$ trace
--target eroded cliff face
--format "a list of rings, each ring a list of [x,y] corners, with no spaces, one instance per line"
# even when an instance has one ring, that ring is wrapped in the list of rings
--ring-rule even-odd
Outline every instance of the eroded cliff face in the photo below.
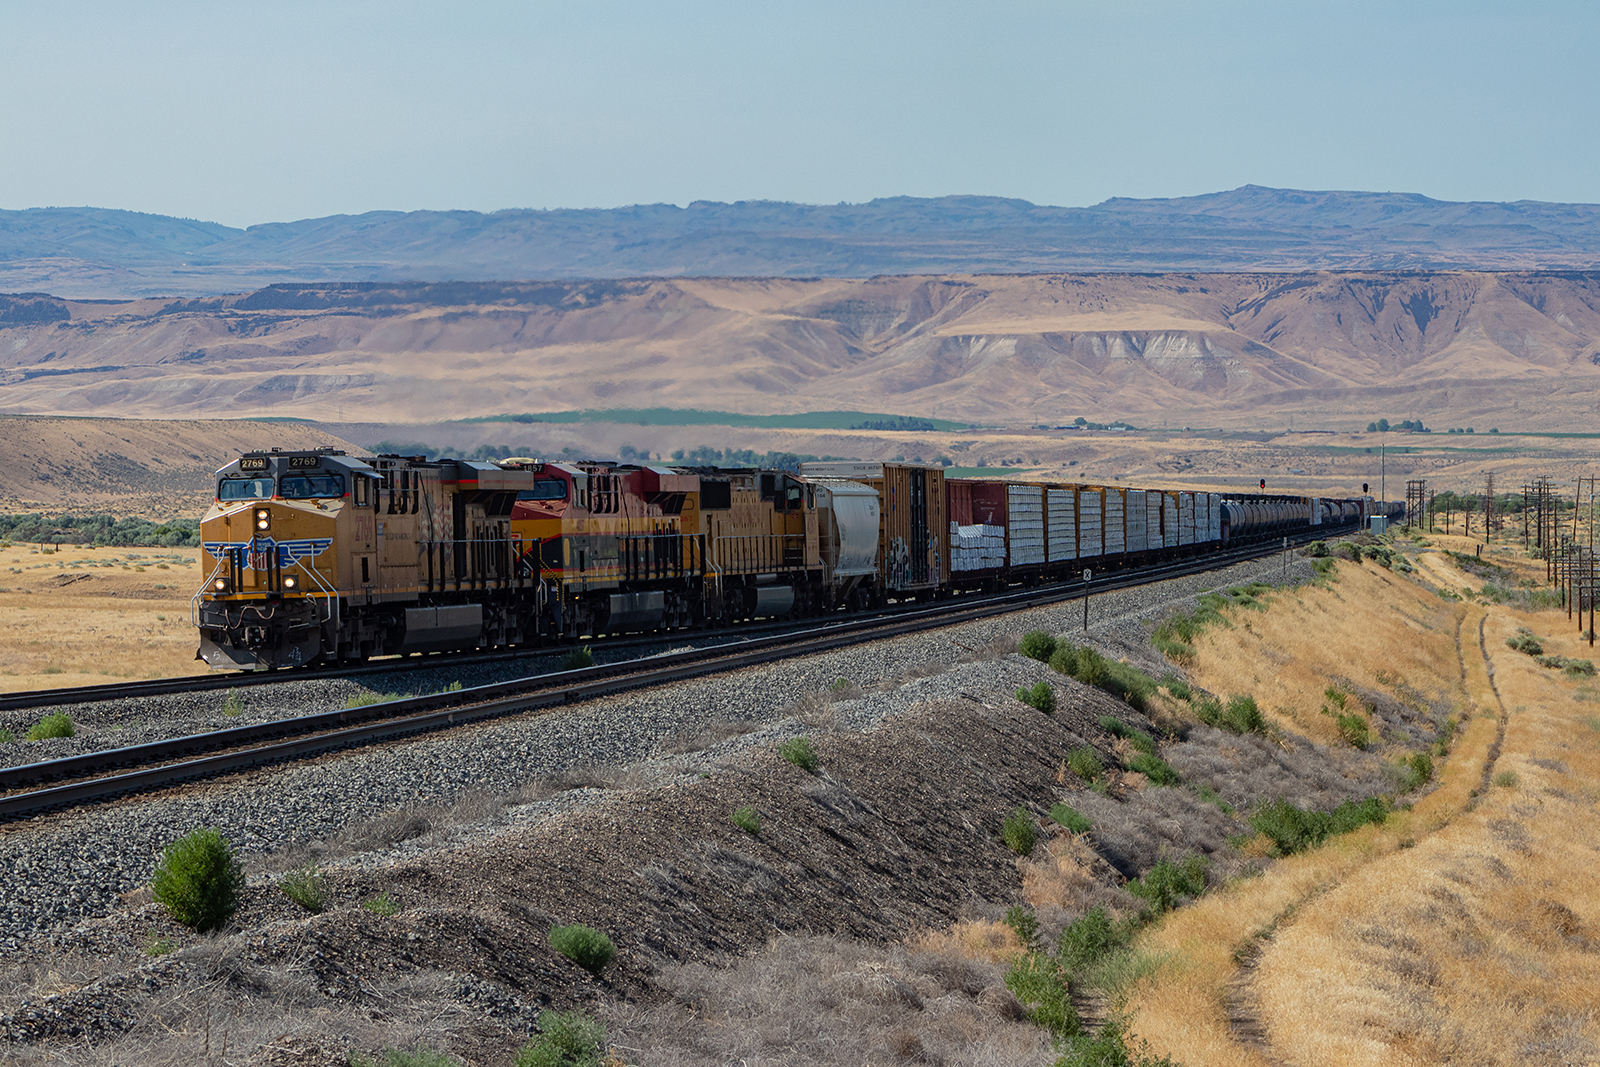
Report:
[[[1600,273],[1395,273],[948,276],[854,280],[702,279],[542,283],[341,284],[282,286],[224,298],[87,303],[40,296],[0,297],[0,405],[10,413],[151,417],[266,416],[399,422],[591,408],[679,407],[769,413],[843,409],[1023,424],[1101,415],[1217,426],[1260,426],[1291,410],[1307,425],[1345,426],[1402,409],[1442,427],[1513,410],[1519,429],[1570,429],[1600,402]]]

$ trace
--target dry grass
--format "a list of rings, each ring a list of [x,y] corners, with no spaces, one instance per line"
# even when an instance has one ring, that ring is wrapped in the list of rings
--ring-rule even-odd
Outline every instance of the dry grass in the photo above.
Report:
[[[1372,562],[1356,564],[1341,560],[1338,564],[1339,581],[1325,587],[1308,586],[1268,594],[1269,611],[1229,609],[1231,627],[1213,626],[1197,638],[1190,678],[1198,685],[1215,693],[1250,693],[1272,721],[1331,747],[1341,745],[1335,718],[1321,713],[1328,685],[1341,682],[1382,696],[1395,711],[1423,717],[1446,713],[1457,703],[1458,666],[1453,632],[1462,607]],[[1417,694],[1427,709],[1414,707]]]
[[[157,988],[138,999],[139,1015],[129,1030],[106,1040],[12,1045],[0,1041],[0,1061],[12,1067],[54,1064],[82,1067],[224,1065],[232,1063],[330,1065],[347,1063],[349,1051],[385,1047],[445,1046],[452,1033],[469,1024],[472,1014],[457,1002],[460,978],[442,973],[424,973],[363,984],[363,1002],[334,1002],[318,993],[311,969],[297,964],[269,968],[252,964],[246,936],[207,939],[167,957],[176,967]]]
[[[1464,722],[1433,789],[1410,809],[1306,854],[1274,863],[1262,876],[1234,883],[1173,915],[1140,940],[1142,950],[1169,954],[1169,965],[1139,986],[1131,998],[1137,1034],[1191,1067],[1340,1063],[1590,1063],[1600,1050],[1592,990],[1600,986],[1600,875],[1594,871],[1596,782],[1600,780],[1600,733],[1587,727],[1581,685],[1504,648],[1504,638],[1527,624],[1544,636],[1565,617],[1439,600],[1400,576],[1340,563],[1342,580],[1325,593],[1345,606],[1338,614],[1312,590],[1280,599],[1268,614],[1250,617],[1251,627],[1208,634],[1194,669],[1204,685],[1224,690],[1257,684],[1273,695],[1262,703],[1298,725],[1305,715],[1296,699],[1319,693],[1329,676],[1386,693],[1397,702],[1451,703]],[[1519,789],[1478,794],[1493,769],[1517,773]],[[1267,637],[1290,652],[1286,662],[1271,657],[1273,680],[1259,666]],[[1570,636],[1550,639],[1551,652],[1584,655]],[[1482,649],[1486,649],[1510,716],[1502,716]],[[1297,638],[1275,618],[1283,609],[1306,634]],[[1423,576],[1436,585],[1438,574],[1424,559]],[[1506,729],[1498,760],[1491,765],[1502,723]]]
[[[909,946],[918,952],[953,954],[965,959],[995,964],[1005,963],[1027,950],[1012,928],[1001,921],[988,919],[965,919],[944,930],[923,932],[909,939]]]
[[[658,981],[675,999],[652,1008],[619,1001],[602,1010],[612,1048],[631,1062],[647,1062],[657,1067],[739,1064],[758,1067],[797,1064],[937,1063],[958,1067],[1025,1067],[1053,1062],[1046,1033],[1025,1020],[1021,1007],[1003,984],[1003,967],[955,940],[912,949],[896,946],[884,948],[822,937],[785,937],[774,940],[764,951],[723,968],[697,964],[664,968]]]
[[[205,673],[209,668],[194,658],[199,639],[190,621],[190,598],[202,579],[199,548],[94,548],[61,545],[58,552],[41,552],[37,546],[19,545],[0,550],[0,692],[104,683],[116,679],[172,676]],[[67,580],[75,575],[89,575],[81,580]]]
[[[1594,863],[1596,782],[1600,780],[1600,747],[1586,735],[1570,681],[1504,649],[1502,641],[1525,620],[1495,612],[1484,632],[1502,695],[1511,709],[1497,769],[1516,773],[1518,790],[1494,790],[1436,834],[1361,870],[1322,899],[1317,908],[1280,935],[1262,959],[1257,989],[1273,1046],[1288,1058],[1357,1064],[1461,1062],[1536,1064],[1592,1063],[1600,1056],[1600,1024],[1594,996],[1600,981],[1600,875]]]

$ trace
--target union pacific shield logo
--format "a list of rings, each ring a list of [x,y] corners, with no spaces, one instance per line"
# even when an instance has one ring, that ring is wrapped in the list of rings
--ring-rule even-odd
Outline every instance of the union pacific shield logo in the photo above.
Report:
[[[239,542],[225,541],[203,541],[203,547],[214,557],[220,560],[233,550],[242,550],[245,558],[245,565],[251,569],[266,571],[273,552],[277,553],[277,567],[281,569],[295,563],[321,555],[332,544],[332,538],[311,538],[280,541],[268,536]]]

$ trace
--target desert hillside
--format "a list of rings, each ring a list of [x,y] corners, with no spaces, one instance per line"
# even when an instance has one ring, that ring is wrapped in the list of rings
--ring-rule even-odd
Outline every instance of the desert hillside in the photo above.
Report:
[[[315,428],[290,423],[272,424],[214,419],[191,421],[0,417],[0,514],[30,512],[91,514],[103,512],[161,520],[183,516],[199,517],[212,497],[212,474],[243,451],[261,447],[306,448],[325,445],[355,451],[356,447]]]
[[[817,279],[694,278],[557,283],[286,284],[219,299],[84,302],[37,295],[0,297],[0,394],[8,413],[137,417],[288,417],[336,422],[414,423],[518,412],[665,407],[775,414],[835,410],[878,412],[1015,426],[1129,419],[1142,426],[1359,429],[1375,418],[1420,418],[1429,425],[1582,431],[1600,403],[1600,273],[1397,273],[982,275]]]
[[[1481,270],[1589,269],[1600,252],[1600,207],[1585,204],[1444,202],[1416,194],[1289,190],[1248,185],[1231,191],[1176,199],[1112,199],[1091,207],[1056,207],[990,196],[890,197],[859,204],[813,205],[760,201],[635,205],[610,209],[372,212],[234,228],[203,221],[96,208],[50,208],[0,212],[0,291],[46,291],[83,298],[241,292],[286,278],[323,281],[730,276],[839,277],[1017,271],[1159,271],[1476,269]]]

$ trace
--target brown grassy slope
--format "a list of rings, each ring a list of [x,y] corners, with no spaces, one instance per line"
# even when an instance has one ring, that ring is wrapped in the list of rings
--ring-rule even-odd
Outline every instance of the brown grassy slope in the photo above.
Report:
[[[1489,792],[1473,807],[1415,846],[1366,866],[1283,932],[1265,952],[1255,985],[1273,1049],[1286,1064],[1588,1063],[1600,1056],[1600,1022],[1594,1015],[1600,979],[1600,874],[1592,860],[1600,841],[1595,783],[1600,772],[1600,729],[1578,684],[1503,645],[1519,622],[1532,622],[1548,635],[1550,621],[1494,612],[1485,627],[1485,644],[1509,717]],[[1582,654],[1570,637],[1546,646],[1562,654]]]
[[[106,418],[29,418],[0,416],[0,512],[99,513],[164,519],[180,516],[199,517],[211,499],[213,473],[245,450],[262,447],[305,448],[327,445],[355,451],[356,447],[319,429],[297,424],[216,420],[125,420]]]
[[[1588,274],[1370,274],[917,276],[846,280],[703,279],[513,285],[350,293],[332,286],[310,298],[272,293],[171,305],[60,303],[61,321],[35,321],[0,329],[0,377],[12,412],[140,415],[217,412],[405,422],[507,411],[673,406],[769,413],[848,408],[1023,424],[1076,417],[1254,428],[1293,416],[1302,424],[1360,426],[1381,413],[1447,424],[1485,423],[1563,429],[1597,408],[1600,278]]]
[[[1133,997],[1137,1031],[1190,1065],[1479,1062],[1486,1063],[1589,1062],[1597,1049],[1591,999],[1596,888],[1586,866],[1596,830],[1591,763],[1596,757],[1592,685],[1564,679],[1503,646],[1518,624],[1549,634],[1568,630],[1564,616],[1437,598],[1423,587],[1371,565],[1340,564],[1341,579],[1330,591],[1279,598],[1251,627],[1212,631],[1199,645],[1195,670],[1212,685],[1239,688],[1257,684],[1264,652],[1291,651],[1266,682],[1270,710],[1303,725],[1325,679],[1344,682],[1365,698],[1447,705],[1465,724],[1438,772],[1438,785],[1409,811],[1273,867],[1177,913],[1144,941],[1145,949],[1172,954],[1172,962]],[[1490,778],[1513,770],[1517,785],[1475,800]],[[1431,559],[1423,569],[1429,586],[1452,576]],[[1447,585],[1459,594],[1482,583],[1458,572]],[[1582,656],[1575,643],[1550,638],[1551,651]],[[1383,732],[1401,752],[1408,746],[1386,719]],[[1512,712],[1502,740],[1502,698]]]

